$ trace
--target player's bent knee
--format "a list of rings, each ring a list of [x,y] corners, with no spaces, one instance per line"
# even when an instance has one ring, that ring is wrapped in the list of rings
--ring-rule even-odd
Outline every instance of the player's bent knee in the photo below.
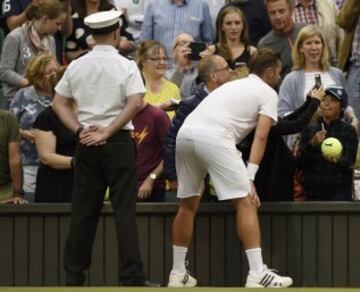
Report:
[[[240,198],[233,199],[232,202],[232,203],[235,207],[236,208],[240,207],[241,208],[252,208],[253,206],[253,205],[250,199],[250,198],[249,194],[248,196]]]
[[[194,215],[197,211],[200,199],[200,197],[192,197],[190,198],[182,199],[180,203],[180,210],[184,211],[185,212],[194,213]]]

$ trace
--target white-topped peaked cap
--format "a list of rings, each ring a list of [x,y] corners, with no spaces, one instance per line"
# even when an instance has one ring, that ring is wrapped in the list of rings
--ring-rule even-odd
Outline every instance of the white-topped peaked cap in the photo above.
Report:
[[[95,13],[88,16],[84,19],[84,23],[88,26],[90,27],[92,33],[95,34],[105,34],[115,30],[119,28],[120,26],[120,17],[122,13],[121,11],[115,10],[112,10],[108,11],[104,11]]]

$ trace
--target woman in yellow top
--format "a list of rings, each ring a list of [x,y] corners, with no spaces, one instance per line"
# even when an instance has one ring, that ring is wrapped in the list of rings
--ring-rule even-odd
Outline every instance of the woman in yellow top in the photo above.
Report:
[[[145,83],[147,91],[144,97],[144,101],[156,106],[158,106],[168,113],[169,117],[172,118],[175,113],[173,109],[175,109],[177,104],[180,100],[180,90],[175,84],[166,79],[165,75],[168,65],[168,58],[165,47],[157,41],[150,40],[142,42],[137,52],[137,63],[139,68],[142,73]]]

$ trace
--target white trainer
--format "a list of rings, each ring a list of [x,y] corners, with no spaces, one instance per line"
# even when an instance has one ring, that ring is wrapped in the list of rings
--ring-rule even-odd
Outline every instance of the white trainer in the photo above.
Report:
[[[249,272],[246,283],[245,287],[250,288],[284,288],[288,287],[292,285],[293,281],[290,277],[284,277],[276,274],[274,270],[270,269],[268,269],[264,264],[264,269],[262,273],[261,274],[257,274]]]
[[[168,287],[195,287],[197,283],[197,280],[188,273],[189,272],[180,273],[176,271],[171,271],[169,277]]]

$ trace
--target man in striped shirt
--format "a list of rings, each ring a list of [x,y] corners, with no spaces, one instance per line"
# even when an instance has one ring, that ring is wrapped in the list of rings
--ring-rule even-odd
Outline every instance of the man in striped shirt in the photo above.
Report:
[[[142,30],[140,36],[140,40],[148,40],[152,39],[161,42],[166,48],[169,55],[171,55],[173,42],[176,36],[180,35],[182,33],[187,33],[193,37],[195,41],[212,42],[214,38],[214,33],[209,8],[208,3],[204,0],[150,0],[146,8]],[[171,57],[169,65],[173,65],[173,60]]]

